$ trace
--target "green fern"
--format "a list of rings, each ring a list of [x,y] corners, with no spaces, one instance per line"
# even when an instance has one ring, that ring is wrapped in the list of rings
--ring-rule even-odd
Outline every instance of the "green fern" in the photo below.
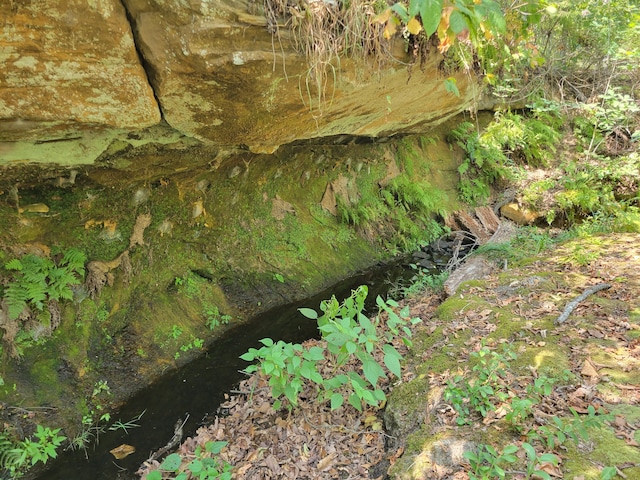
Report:
[[[9,317],[13,320],[19,317],[28,305],[42,312],[47,302],[53,300],[72,300],[73,292],[70,287],[80,283],[80,277],[84,276],[84,264],[86,257],[83,252],[76,249],[69,249],[57,264],[49,258],[45,258],[30,254],[24,256],[20,259],[13,259],[5,264],[5,269],[15,271],[13,280],[5,289],[5,295],[9,308]]]
[[[87,259],[85,253],[75,248],[71,248],[66,251],[59,265],[66,266],[66,269],[80,276],[84,276],[84,265]]]
[[[8,270],[15,270],[20,271],[23,269],[23,265],[21,261],[18,259],[13,259],[11,260],[5,264],[5,268]]]
[[[0,470],[7,470],[14,478],[18,475],[18,471],[24,466],[23,450],[17,447],[5,433],[0,433]]]

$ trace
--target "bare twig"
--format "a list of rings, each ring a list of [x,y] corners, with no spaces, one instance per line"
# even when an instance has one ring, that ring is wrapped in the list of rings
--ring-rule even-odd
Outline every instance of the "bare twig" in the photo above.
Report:
[[[562,314],[558,317],[554,323],[557,325],[564,323],[570,315],[580,302],[584,301],[587,297],[601,290],[608,289],[612,286],[607,283],[601,283],[588,288],[579,296],[568,304],[565,308]]]
[[[159,458],[167,452],[172,449],[178,446],[182,438],[183,432],[183,428],[189,417],[188,413],[183,421],[179,419],[178,420],[175,425],[174,430],[174,434],[173,436],[166,445],[150,455],[149,459],[146,461],[151,461],[155,460]]]

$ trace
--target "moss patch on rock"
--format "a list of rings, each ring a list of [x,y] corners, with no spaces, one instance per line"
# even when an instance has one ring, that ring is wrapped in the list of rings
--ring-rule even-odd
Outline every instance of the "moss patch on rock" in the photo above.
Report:
[[[64,304],[62,321],[51,337],[25,343],[21,363],[3,357],[5,388],[0,391],[0,400],[8,404],[68,404],[46,422],[70,427],[91,409],[93,386],[105,381],[112,394],[102,402],[105,409],[115,405],[169,368],[175,368],[199,353],[227,328],[273,306],[303,298],[355,272],[388,259],[404,249],[432,239],[436,231],[423,228],[440,214],[455,208],[456,162],[444,141],[445,127],[434,133],[432,142],[414,136],[382,144],[294,145],[280,148],[274,155],[258,155],[243,151],[227,153],[187,143],[180,151],[158,144],[146,144],[105,154],[97,165],[73,171],[63,167],[8,167],[0,182],[0,257],[2,263],[27,253],[45,255],[75,247],[88,255],[86,284],[74,290],[74,300]],[[322,199],[329,185],[340,178],[350,178],[355,186],[353,202],[380,199],[387,182],[428,182],[431,188],[440,192],[437,203],[424,210],[417,201],[404,206],[402,217],[371,219],[356,226],[333,214]],[[45,380],[51,383],[44,398],[35,394]],[[10,271],[1,270],[4,282],[11,282]],[[27,205],[47,206],[26,209]]]

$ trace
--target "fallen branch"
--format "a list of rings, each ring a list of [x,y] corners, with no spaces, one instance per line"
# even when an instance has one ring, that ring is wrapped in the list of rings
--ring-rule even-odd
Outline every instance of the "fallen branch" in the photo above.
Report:
[[[151,461],[156,460],[161,457],[170,450],[174,449],[179,445],[182,438],[183,432],[183,428],[189,418],[189,414],[187,414],[183,422],[180,418],[176,423],[174,429],[174,434],[170,441],[166,445],[150,455],[149,459],[146,461]]]
[[[557,325],[559,325],[565,322],[576,307],[589,296],[601,290],[608,289],[612,286],[607,283],[602,283],[590,287],[585,290],[582,294],[572,301],[566,306],[562,314],[558,317],[554,323]]]

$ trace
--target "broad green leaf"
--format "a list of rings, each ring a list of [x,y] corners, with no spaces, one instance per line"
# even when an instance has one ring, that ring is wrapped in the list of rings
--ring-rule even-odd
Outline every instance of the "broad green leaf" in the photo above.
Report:
[[[399,361],[397,357],[389,354],[385,354],[384,359],[385,366],[398,378],[401,378],[401,366]]]
[[[536,458],[536,453],[534,447],[528,443],[526,443],[526,442],[522,444],[522,448],[524,449],[526,453],[528,458],[531,460],[535,460]]]
[[[314,346],[304,353],[303,356],[306,360],[315,361],[319,361],[324,359],[324,351],[325,350],[320,347],[316,346]]]
[[[265,338],[260,340],[260,342],[264,345],[268,347],[270,347],[274,345],[274,341],[270,338]]]
[[[147,480],[162,480],[162,474],[159,470],[155,470],[147,474],[146,479]]]
[[[545,453],[539,456],[538,460],[542,463],[550,463],[554,465],[558,465],[560,461],[558,456],[554,454],[549,453]]]
[[[335,410],[341,407],[344,401],[344,399],[342,395],[338,393],[334,393],[331,397],[331,410]]]
[[[384,372],[380,365],[372,358],[371,358],[363,362],[363,373],[365,377],[370,384],[374,386],[377,384],[378,379],[385,376]]]
[[[516,445],[510,444],[505,447],[503,451],[503,454],[512,454],[518,451],[518,447]]]
[[[429,37],[434,33],[435,33],[439,25],[443,7],[443,0],[423,0],[420,10],[420,14],[424,30],[427,37]]]
[[[407,9],[404,5],[400,3],[396,3],[391,7],[392,11],[396,13],[400,18],[402,22],[406,23],[409,19],[409,15]]]
[[[173,453],[166,457],[162,463],[160,467],[162,470],[175,471],[179,468],[182,462],[182,459],[180,455],[176,453]]]
[[[359,411],[362,411],[362,405],[359,397],[358,397],[355,393],[350,395],[348,399],[350,404]]]
[[[410,0],[409,3],[408,13],[410,17],[414,17],[418,15],[420,11],[420,9],[424,0]]]
[[[199,474],[203,469],[203,462],[197,459],[195,459],[188,465],[188,469],[194,474]]]
[[[456,35],[468,28],[468,22],[467,17],[457,10],[452,10],[449,20],[451,29]]]
[[[316,311],[312,309],[308,308],[299,308],[298,310],[301,314],[307,318],[314,320],[318,319],[318,315]]]
[[[220,453],[222,449],[226,446],[228,442],[224,441],[210,441],[205,444],[206,451],[213,454],[216,454]]]

